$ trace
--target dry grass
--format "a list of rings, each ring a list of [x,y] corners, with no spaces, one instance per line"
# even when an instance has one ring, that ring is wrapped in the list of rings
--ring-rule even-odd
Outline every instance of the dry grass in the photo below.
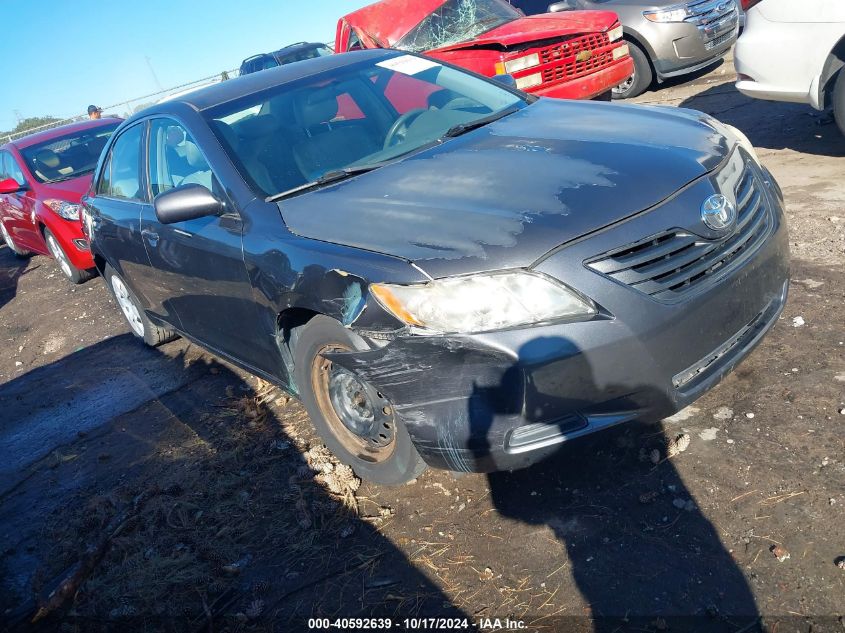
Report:
[[[152,496],[129,527],[112,540],[107,554],[80,589],[65,615],[72,622],[124,622],[133,617],[184,618],[200,627],[223,612],[233,614],[238,628],[248,626],[265,612],[265,595],[272,589],[283,593],[305,582],[307,574],[323,569],[342,554],[342,540],[353,533],[358,511],[355,496],[359,481],[320,446],[311,446],[300,434],[297,423],[276,412],[288,399],[265,382],[247,396],[235,397],[234,389],[227,389],[227,398],[189,425],[202,440],[178,451],[178,456],[151,460],[141,478],[104,490],[56,513],[49,521],[47,535],[53,546],[47,553],[36,591],[43,595],[52,584],[43,580],[60,578],[80,559],[87,546],[101,538],[106,525],[127,506],[138,493],[154,486],[169,493]],[[272,560],[276,573],[260,578],[253,573],[254,562]]]

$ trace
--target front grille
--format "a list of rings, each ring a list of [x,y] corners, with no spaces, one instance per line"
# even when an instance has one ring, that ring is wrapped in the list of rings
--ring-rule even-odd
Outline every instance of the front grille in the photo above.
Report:
[[[764,191],[762,182],[755,168],[747,161],[735,190],[738,216],[735,231],[728,237],[720,241],[707,240],[680,229],[665,232],[607,253],[587,262],[588,267],[663,302],[676,302],[715,283],[745,263],[771,235],[775,226],[775,219]]]
[[[542,48],[539,53],[541,64],[551,64],[542,71],[544,83],[573,79],[587,75],[613,63],[612,50],[599,50],[610,45],[607,33],[594,33],[586,35],[574,37],[553,45]],[[586,51],[591,53],[590,58],[579,62],[577,56]]]
[[[705,50],[711,50],[734,38],[736,33],[732,30],[727,33],[717,37],[709,41],[705,42]]]
[[[702,0],[690,2],[685,6],[691,15],[685,20],[697,25],[700,29],[709,31],[720,30],[732,20],[738,21],[738,12],[736,2],[728,0]]]

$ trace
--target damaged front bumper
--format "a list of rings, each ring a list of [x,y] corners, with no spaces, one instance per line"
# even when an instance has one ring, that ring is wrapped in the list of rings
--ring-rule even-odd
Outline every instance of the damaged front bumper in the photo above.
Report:
[[[772,223],[747,257],[680,301],[662,301],[597,272],[587,265],[596,254],[630,241],[632,235],[648,235],[656,227],[672,226],[687,198],[700,201],[709,190],[703,182],[661,208],[563,248],[534,267],[538,271],[563,281],[590,296],[603,310],[591,321],[541,325],[475,335],[424,336],[405,333],[368,351],[327,355],[331,360],[360,375],[391,400],[419,452],[429,465],[451,470],[483,472],[524,468],[554,453],[565,442],[630,420],[660,420],[691,404],[723,378],[750,353],[777,320],[787,299],[789,270],[788,240],[781,202],[772,190],[767,195]]]

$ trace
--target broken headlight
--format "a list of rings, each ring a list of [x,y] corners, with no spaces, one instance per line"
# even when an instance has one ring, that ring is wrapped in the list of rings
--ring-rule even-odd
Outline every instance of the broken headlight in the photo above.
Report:
[[[567,319],[590,318],[598,312],[593,302],[566,286],[543,275],[525,271],[507,272],[440,279],[425,284],[411,285],[372,284],[369,289],[382,306],[406,324],[438,333],[475,333]]]

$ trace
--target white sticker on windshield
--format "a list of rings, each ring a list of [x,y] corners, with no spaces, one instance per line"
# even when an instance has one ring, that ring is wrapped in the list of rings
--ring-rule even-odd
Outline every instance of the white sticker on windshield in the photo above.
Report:
[[[441,65],[430,60],[410,55],[402,55],[404,56],[395,57],[375,64],[381,67],[408,75],[414,75],[423,72],[432,68],[440,67]]]

